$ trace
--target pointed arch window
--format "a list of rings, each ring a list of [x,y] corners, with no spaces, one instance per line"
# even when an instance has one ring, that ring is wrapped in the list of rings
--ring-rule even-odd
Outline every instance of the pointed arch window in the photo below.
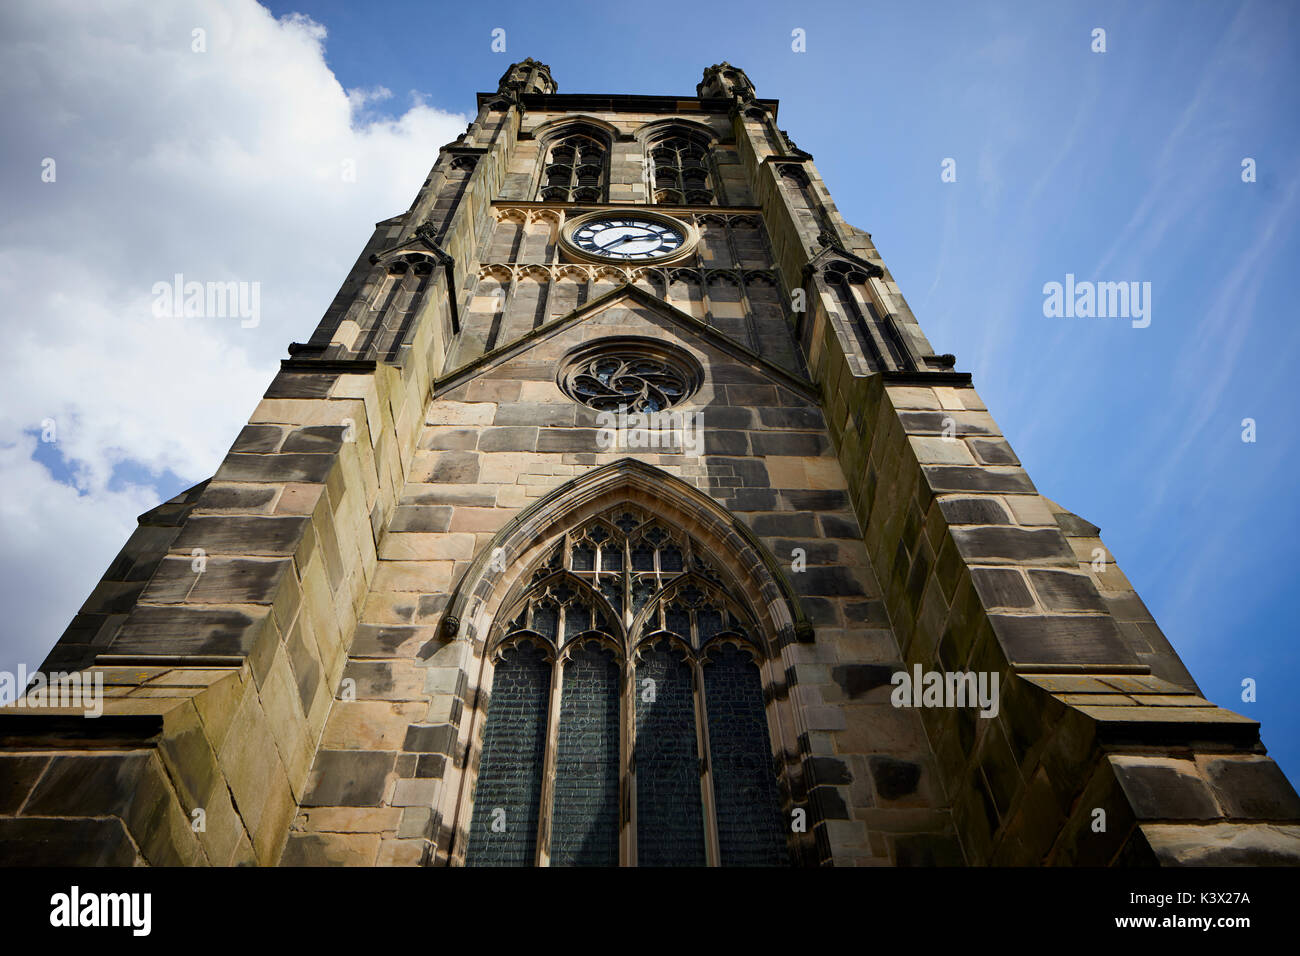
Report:
[[[711,171],[709,144],[705,138],[694,133],[674,132],[657,139],[650,145],[649,154],[652,183],[651,193],[656,204],[689,205],[712,205],[715,193]]]
[[[465,857],[466,865],[782,865],[790,862],[764,691],[765,647],[750,612],[694,538],[639,507],[624,505],[598,515],[565,534],[532,571],[490,638],[486,666],[492,673]]]
[[[547,149],[538,196],[542,201],[573,202],[599,202],[604,197],[607,148],[602,140],[585,132],[572,132],[551,142]]]

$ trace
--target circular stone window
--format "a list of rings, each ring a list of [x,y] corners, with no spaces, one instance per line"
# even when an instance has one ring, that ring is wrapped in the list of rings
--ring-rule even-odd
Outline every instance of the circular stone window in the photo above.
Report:
[[[562,362],[557,382],[561,390],[574,401],[600,411],[616,411],[623,407],[628,413],[656,412],[680,404],[696,392],[703,380],[703,370],[694,358],[682,350],[651,340],[622,338],[599,340],[575,350]]]

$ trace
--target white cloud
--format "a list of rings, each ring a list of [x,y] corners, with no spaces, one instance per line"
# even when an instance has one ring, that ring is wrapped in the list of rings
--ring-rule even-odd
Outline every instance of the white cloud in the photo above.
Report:
[[[7,213],[0,225],[0,317],[9,353],[0,408],[0,579],[7,615],[0,637],[0,670],[39,662],[130,533],[136,515],[158,503],[157,490],[135,486],[108,490],[113,468],[124,461],[198,482],[212,473],[268,383],[289,342],[307,339],[377,222],[405,210],[443,145],[463,130],[468,117],[436,110],[418,93],[397,118],[371,115],[392,93],[379,86],[346,92],[325,63],[325,28],[298,14],[278,21],[251,0],[161,4],[140,0],[103,6],[56,2],[0,7],[0,48],[6,109],[0,153]],[[237,318],[155,318],[151,288],[179,273],[187,280],[260,283],[260,324],[244,329]],[[60,483],[31,458],[42,419],[58,424],[58,449],[77,468],[79,490]],[[191,50],[194,29],[205,29],[206,53]],[[55,159],[55,182],[42,182],[42,160]],[[354,183],[342,174],[346,163],[356,170]]]

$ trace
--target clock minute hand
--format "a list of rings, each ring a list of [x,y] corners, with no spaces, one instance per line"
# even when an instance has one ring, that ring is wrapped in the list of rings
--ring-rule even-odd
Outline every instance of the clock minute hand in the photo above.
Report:
[[[653,232],[646,235],[632,235],[624,236],[613,242],[607,245],[598,247],[603,250],[609,250],[628,241],[644,240],[650,238],[659,238]]]

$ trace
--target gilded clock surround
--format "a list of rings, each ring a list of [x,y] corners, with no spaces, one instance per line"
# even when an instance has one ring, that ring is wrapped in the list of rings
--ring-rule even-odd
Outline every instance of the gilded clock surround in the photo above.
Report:
[[[694,250],[699,238],[698,232],[694,226],[684,220],[658,212],[653,212],[643,207],[605,208],[581,215],[566,222],[560,233],[560,243],[566,258],[580,262],[610,264],[664,265],[680,262],[688,258]],[[594,254],[581,248],[574,240],[574,235],[585,226],[595,221],[614,218],[624,218],[657,221],[678,231],[684,237],[681,245],[665,256],[639,259]]]

